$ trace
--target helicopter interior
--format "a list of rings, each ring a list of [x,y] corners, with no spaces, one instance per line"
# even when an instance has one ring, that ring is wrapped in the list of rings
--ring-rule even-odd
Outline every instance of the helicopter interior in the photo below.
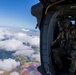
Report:
[[[61,16],[57,16],[60,18],[65,17],[66,16],[70,18],[71,20],[72,26],[73,24],[76,28],[76,8],[71,9],[71,8],[68,9],[67,7],[66,9]],[[70,60],[66,58],[65,57],[65,56],[61,58],[64,64],[63,63],[64,67],[60,70],[58,70],[58,68],[54,62],[54,59],[52,57],[53,63],[53,65],[56,72],[69,73],[69,65],[71,61],[72,60]],[[54,29],[54,41],[56,39],[59,33],[59,29],[58,24],[57,22]],[[56,47],[57,49],[59,47],[59,43]],[[63,7],[65,8],[64,5]],[[53,56],[53,51],[52,54]],[[69,7],[71,7],[70,5]],[[75,73],[76,75],[76,72]]]
[[[52,57],[53,53],[52,50],[54,50],[50,48],[50,43],[56,39],[59,33],[58,23],[57,22],[59,17],[60,19],[65,16],[66,16],[70,18],[73,25],[75,25],[76,28],[76,1],[74,0],[64,0],[64,2],[62,2],[58,3],[57,1],[63,1],[61,0],[40,0],[40,4],[41,3],[39,8],[38,6],[39,4],[38,4],[34,6],[33,7],[32,12],[33,16],[34,16],[36,17],[38,22],[38,26],[40,30],[40,49],[41,61],[41,65],[38,69],[40,70],[38,71],[42,73],[42,75],[46,75],[47,71],[48,71],[47,68],[49,62],[50,66],[52,69],[50,69],[51,74],[48,75],[55,75],[55,72],[59,71],[58,70],[58,69],[55,65],[57,64],[53,63],[54,61],[53,57]],[[64,61],[64,65],[65,67],[61,70],[62,74],[57,74],[60,75],[67,75],[69,74],[64,74],[62,73],[68,72],[69,66],[67,64],[71,63],[70,62],[69,60],[62,58],[64,59],[63,63]],[[47,14],[45,14],[46,6],[48,6],[48,4],[51,5],[52,3],[52,6],[47,10]],[[62,14],[60,15],[58,15],[60,13],[56,11],[61,11],[59,10],[63,10]],[[49,57],[48,58],[49,53],[52,58]],[[57,45],[56,48],[60,46],[58,45]],[[36,10],[36,11],[34,11],[34,7]],[[38,11],[37,13],[37,10],[41,12],[39,13]],[[50,3],[50,4],[48,3],[49,1]],[[56,1],[57,3],[55,3]],[[57,15],[57,19],[56,18]]]
[[[69,65],[71,61],[72,60],[67,59],[65,55],[64,57],[60,58],[63,60],[60,60],[64,63],[64,67],[59,71],[62,72],[69,72]],[[56,39],[59,33],[59,30],[58,25],[56,25],[55,29],[54,33],[55,31],[54,36],[54,41]],[[53,61],[53,65],[56,72],[59,72],[58,67],[57,68],[54,62],[54,59],[52,59]],[[74,19],[71,20],[72,24],[72,25],[76,25],[76,20]],[[58,48],[60,45],[58,44],[54,47]],[[52,54],[53,54],[53,53],[52,52]],[[70,58],[70,57],[69,56],[69,58]]]

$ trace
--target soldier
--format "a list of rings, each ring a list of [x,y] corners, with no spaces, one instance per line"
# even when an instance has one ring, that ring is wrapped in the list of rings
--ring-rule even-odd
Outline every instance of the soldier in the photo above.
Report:
[[[65,18],[62,22],[61,25],[62,29],[63,29],[58,36],[56,40],[52,43],[51,47],[52,47],[59,43],[60,45],[60,47],[55,49],[53,49],[53,56],[55,63],[58,67],[60,70],[63,66],[63,64],[61,58],[61,57],[65,57],[67,54],[71,56],[71,63],[69,67],[69,75],[74,75],[74,74],[76,67],[75,65],[76,61],[76,30],[74,26],[72,26],[72,23],[71,23],[69,18]]]
[[[70,29],[70,31],[68,33],[68,42],[67,46],[68,44],[68,49],[70,49],[70,53],[69,53],[71,57],[71,63],[69,68],[70,74],[70,75],[74,75],[74,74],[76,70],[76,29],[73,25]]]
[[[70,55],[71,59],[70,57],[71,61],[71,62],[69,66],[69,75],[75,75],[76,67],[76,27],[72,25],[69,29],[66,34],[66,42],[65,46],[66,54]]]

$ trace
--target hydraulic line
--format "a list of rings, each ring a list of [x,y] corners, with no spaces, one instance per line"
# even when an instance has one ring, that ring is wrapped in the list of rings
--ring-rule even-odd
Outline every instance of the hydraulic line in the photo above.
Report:
[[[57,4],[64,1],[65,0],[60,0],[58,1],[53,3],[47,6],[46,10],[45,11],[45,15],[49,14],[48,13],[48,9]]]

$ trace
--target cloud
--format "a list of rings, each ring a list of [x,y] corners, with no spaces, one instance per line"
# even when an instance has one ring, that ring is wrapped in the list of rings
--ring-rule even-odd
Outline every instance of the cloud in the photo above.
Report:
[[[17,72],[13,72],[9,75],[19,75],[19,73]]]
[[[20,65],[20,62],[18,62],[13,59],[9,59],[11,58],[8,59],[0,60],[0,69],[2,70],[9,71],[16,68],[16,67]]]
[[[27,32],[31,30],[27,29],[22,29],[22,31],[23,31]]]
[[[30,40],[30,44],[34,46],[39,47],[39,37],[35,36],[32,36]]]
[[[16,35],[16,39],[17,39],[23,42],[28,43],[31,45],[38,46],[39,46],[39,37],[37,36],[30,36],[25,33],[19,33],[17,34]]]
[[[18,55],[31,57],[32,55],[35,51],[33,50],[29,50],[25,51],[27,50],[23,50],[21,51],[17,51],[13,54],[14,56]]]
[[[39,54],[35,54],[38,52],[39,48],[39,36],[34,34],[34,35],[30,33],[30,29],[28,32],[27,28],[25,32],[25,30],[23,31],[22,32],[19,28],[19,31],[18,29],[14,30],[16,29],[4,28],[0,28],[0,49],[2,49],[8,51],[15,51],[15,53],[11,54],[15,56],[19,55],[29,57],[30,59],[31,60],[39,62],[40,60],[40,55]],[[10,71],[16,68],[18,68],[19,65],[20,67],[20,62],[17,61],[13,59],[9,58],[9,59],[0,60],[0,70],[5,71]],[[19,75],[19,73],[17,72],[13,72],[9,75]],[[34,33],[36,32],[31,31]]]
[[[15,39],[20,40],[22,42],[28,43],[29,42],[31,37],[25,33],[20,32],[15,35]]]
[[[31,56],[32,60],[40,62],[40,54],[34,54]]]
[[[8,51],[12,51],[21,50],[33,50],[34,48],[31,47],[33,46],[38,49],[39,47],[39,37],[32,34],[30,35],[20,31],[18,32],[12,31],[11,29],[7,28],[0,28],[0,49],[4,49]],[[37,49],[35,49],[35,50],[36,50]]]
[[[7,28],[0,28],[0,40],[5,39],[8,37],[9,39],[12,35],[12,33],[10,31],[9,32]]]
[[[7,50],[8,51],[14,51],[19,50],[23,50],[32,49],[30,48],[32,47],[23,45],[21,41],[14,39],[8,39],[10,40],[0,41],[0,48],[3,49]]]
[[[39,54],[33,54],[36,53],[39,49],[39,36],[31,34],[31,35],[25,33],[18,30],[15,31],[15,30],[8,28],[0,28],[0,34],[1,32],[0,37],[0,49],[2,49],[8,51],[15,51],[14,55],[13,53],[14,56],[18,55],[30,57],[32,60],[36,61],[40,61],[40,57]],[[7,38],[9,39],[6,39]],[[3,39],[5,40],[2,40]]]

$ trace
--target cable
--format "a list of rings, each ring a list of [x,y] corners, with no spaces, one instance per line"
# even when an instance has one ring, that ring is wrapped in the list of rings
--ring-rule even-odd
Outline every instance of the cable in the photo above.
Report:
[[[49,8],[59,3],[64,1],[65,0],[60,0],[58,1],[53,3],[49,5],[48,6],[45,11],[45,15],[47,15],[48,11]]]

